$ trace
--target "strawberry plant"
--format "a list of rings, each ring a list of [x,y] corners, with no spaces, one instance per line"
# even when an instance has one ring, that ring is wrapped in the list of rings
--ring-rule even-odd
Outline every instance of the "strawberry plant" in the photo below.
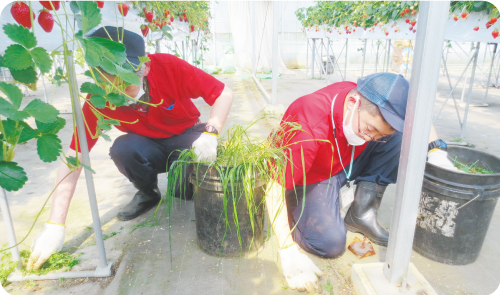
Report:
[[[374,2],[350,1],[317,1],[316,5],[311,7],[298,9],[295,13],[304,28],[313,29],[317,31],[324,27],[326,31],[330,31],[335,30],[340,33],[344,28],[352,26],[354,24],[369,31],[378,26],[385,31],[388,24],[402,19],[413,27],[416,25],[411,21],[415,21],[419,8],[419,1],[378,1]],[[466,20],[471,12],[480,12],[486,14],[489,20],[486,24],[487,29],[495,23],[500,14],[497,8],[492,4],[486,1],[451,1],[450,10],[450,17],[456,21],[462,20]],[[347,34],[351,30],[345,29]]]

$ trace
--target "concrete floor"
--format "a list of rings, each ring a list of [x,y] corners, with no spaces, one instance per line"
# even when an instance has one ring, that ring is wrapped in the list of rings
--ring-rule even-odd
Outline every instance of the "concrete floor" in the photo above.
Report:
[[[228,259],[220,259],[205,254],[197,247],[193,203],[189,201],[178,204],[173,210],[169,221],[164,210],[159,211],[160,222],[158,226],[143,228],[131,232],[134,226],[150,217],[152,211],[135,220],[127,222],[118,221],[115,217],[120,208],[127,204],[134,193],[132,185],[117,171],[108,155],[110,143],[100,139],[91,153],[92,165],[97,172],[94,178],[104,234],[118,233],[105,241],[108,259],[115,264],[114,277],[98,279],[78,279],[58,281],[17,282],[5,287],[10,294],[245,294],[291,294],[297,292],[287,289],[286,281],[278,268],[275,239],[271,238],[257,253],[247,257]],[[500,209],[496,209],[479,259],[475,263],[465,266],[450,266],[431,261],[414,252],[411,260],[439,294],[491,294],[500,284],[500,251],[497,245],[500,232]],[[16,161],[27,170],[29,181],[22,190],[8,194],[18,240],[26,235],[35,217],[51,190],[59,162],[42,163],[35,154],[36,142],[30,142],[17,147]],[[94,270],[98,260],[94,237],[85,181],[82,175],[70,208],[67,224],[65,249],[82,255],[83,261],[72,270]],[[467,126],[466,141],[477,147],[500,157],[500,126],[497,115],[500,110],[500,90],[490,88],[488,101],[490,108],[471,108]],[[234,75],[218,75],[217,77],[235,92],[235,100],[226,126],[246,124],[267,104],[253,82]],[[332,284],[334,294],[354,294],[350,280],[351,264],[384,261],[386,248],[375,246],[377,255],[360,260],[347,250],[342,257],[335,259],[323,259],[309,255],[326,274],[320,279],[322,285]],[[301,70],[296,70],[294,75],[283,75],[279,81],[278,102],[286,107],[298,97],[313,92],[326,85],[325,80],[309,80]],[[454,108],[450,100],[435,124],[437,131],[444,140],[450,141],[459,137],[460,131]],[[47,85],[48,100],[61,111],[70,109],[67,85],[60,87]],[[379,215],[379,221],[388,228],[395,196],[395,184],[386,190]],[[43,212],[33,231],[20,248],[27,249],[47,218],[50,208],[49,204]],[[448,90],[446,79],[441,75],[435,113],[443,103]],[[63,115],[69,122],[59,134],[64,147],[68,146],[72,132],[70,121],[72,115]],[[256,138],[264,138],[269,133],[262,121],[249,131]],[[200,100],[196,102],[202,114],[202,120],[207,120],[210,108]],[[477,86],[473,93],[473,100],[481,101],[485,90]],[[24,104],[35,98],[43,98],[43,91],[39,90],[25,98]],[[263,80],[262,84],[270,93],[272,80]],[[166,177],[161,177],[159,185],[163,192],[166,188]],[[114,130],[109,134],[113,139],[121,135],[120,131]],[[351,242],[356,235],[348,233],[347,243]],[[7,242],[5,235],[0,235],[0,245]],[[457,88],[454,96],[460,98],[461,88]],[[347,78],[355,81],[355,72]],[[0,228],[4,228],[3,219],[0,219]],[[330,82],[337,81],[338,77],[333,76]],[[87,80],[80,76],[79,84]],[[172,244],[169,243],[169,223]],[[452,83],[456,76],[452,75]]]

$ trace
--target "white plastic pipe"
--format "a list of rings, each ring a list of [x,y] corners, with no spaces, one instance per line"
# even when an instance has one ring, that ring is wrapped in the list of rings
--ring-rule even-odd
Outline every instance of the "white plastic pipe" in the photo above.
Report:
[[[9,247],[12,247],[10,251],[12,255],[12,260],[18,262],[17,266],[19,269],[20,255],[17,245],[17,242],[10,212],[6,192],[3,188],[2,190],[2,194],[0,194],[0,207],[3,219],[5,223]]]

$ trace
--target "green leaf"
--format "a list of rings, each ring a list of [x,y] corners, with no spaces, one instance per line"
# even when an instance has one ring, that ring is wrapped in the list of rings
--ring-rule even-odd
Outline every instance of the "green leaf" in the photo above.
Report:
[[[98,121],[97,124],[99,128],[105,130],[105,131],[109,131],[113,128],[110,125],[105,123],[101,121]]]
[[[118,125],[119,127],[120,123],[118,120],[110,119],[112,120],[104,119],[103,118],[103,122],[107,124],[114,125]]]
[[[74,15],[75,14],[76,14],[80,12],[80,9],[76,1],[71,1],[70,4],[70,8]]]
[[[22,45],[29,49],[34,47],[37,45],[37,41],[34,34],[27,28],[24,28],[23,26],[15,24],[7,24],[3,26],[4,33],[13,41]]]
[[[5,67],[3,63],[3,59],[4,59],[2,55],[0,55],[0,67]]]
[[[30,54],[28,50],[22,46],[18,44],[11,45],[5,50],[4,61],[3,60],[4,65],[10,69],[17,70],[22,70],[32,66],[33,61]]]
[[[18,143],[23,143],[35,138],[39,137],[40,135],[38,131],[33,129],[32,127],[25,122],[23,121],[19,121],[19,124],[23,126],[23,127]]]
[[[65,126],[66,122],[65,118],[58,117],[57,120],[51,123],[46,123],[36,120],[35,121],[39,132],[43,134],[56,134]]]
[[[111,138],[106,134],[102,134],[101,137],[105,139],[105,141],[110,142],[111,142]]]
[[[115,93],[109,93],[106,98],[110,103],[116,106],[121,106],[125,104],[126,100],[124,95],[123,94]]]
[[[12,84],[9,84],[4,82],[0,82],[0,91],[4,93],[9,99],[14,107],[18,110],[21,105],[21,104],[23,97],[22,91],[16,86]]]
[[[3,123],[5,133],[4,136],[4,140],[8,143],[12,145],[13,145],[17,144],[20,135],[23,128],[23,126],[20,126],[16,127],[16,121],[15,121],[9,119],[5,120],[2,120],[2,125]]]
[[[87,43],[91,43],[98,47],[98,49],[101,53],[101,55],[109,60],[118,64],[122,64],[126,62],[126,57],[125,46],[121,43],[105,38],[95,37],[86,38]]]
[[[173,40],[173,38],[171,34],[169,33],[165,33],[165,35],[169,40]]]
[[[77,161],[76,157],[70,156],[71,157],[67,157],[66,159],[69,164],[75,167],[77,167]],[[93,169],[86,165],[80,162],[79,161],[79,165],[86,169],[90,171],[91,173],[96,174],[96,173]]]
[[[127,70],[119,66],[116,66],[117,74],[120,78],[121,78],[126,82],[136,85],[140,85],[141,83],[140,79],[139,78],[135,73],[131,71],[127,71]]]
[[[60,154],[62,147],[61,142],[57,135],[51,134],[45,134],[37,139],[37,151],[40,158],[43,162],[51,162],[55,161]]]
[[[0,115],[6,116],[5,117],[16,121],[25,119],[29,117],[28,113],[22,111],[18,111],[13,105],[6,100],[0,97]]]
[[[392,18],[394,19],[398,14],[399,12],[396,10],[394,10],[392,14]]]
[[[103,81],[100,76],[96,71],[94,71],[94,75],[96,80],[97,80],[98,83],[102,83]],[[91,73],[90,70],[86,70],[88,71],[85,71],[84,75],[90,78],[94,79],[94,78]]]
[[[112,63],[112,62],[107,59],[103,59],[101,63],[101,68],[106,72],[111,75],[115,75],[117,74],[116,65]]]
[[[102,109],[106,107],[106,100],[103,96],[99,95],[92,95],[90,99],[90,102],[97,108]]]
[[[44,123],[49,123],[54,122],[59,114],[59,112],[56,108],[49,104],[44,102],[39,99],[34,99],[22,110],[26,112],[37,120]]]
[[[11,75],[13,76],[14,80],[21,83],[26,84],[36,83],[37,81],[37,74],[33,67],[29,67],[27,68],[22,70],[18,70],[10,69]]]
[[[82,14],[82,27],[83,33],[87,33],[87,32],[95,27],[100,24],[102,19],[101,16],[99,8],[97,7],[97,3],[93,1],[77,1],[77,3]]]
[[[41,47],[38,47],[31,50],[31,56],[33,59],[35,63],[42,73],[48,73],[51,69],[52,65],[52,61],[49,55],[45,49]]]
[[[147,56],[139,56],[138,58],[141,64],[150,61],[150,58]]]
[[[18,166],[16,162],[10,162],[0,161],[0,186],[8,191],[16,191],[23,187],[28,179],[24,170],[22,167]]]
[[[89,82],[85,82],[81,85],[80,90],[82,93],[93,94],[99,94],[97,95],[105,96],[106,94],[105,90],[96,84]]]

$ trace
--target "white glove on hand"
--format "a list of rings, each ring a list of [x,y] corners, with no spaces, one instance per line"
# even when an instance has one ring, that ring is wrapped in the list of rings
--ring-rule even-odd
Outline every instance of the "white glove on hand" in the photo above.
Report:
[[[297,245],[294,245],[278,251],[281,260],[283,273],[291,289],[296,289],[301,292],[306,290],[310,293],[316,291],[316,287],[318,282],[318,276],[324,275],[322,272],[307,255],[300,253]]]
[[[436,150],[429,153],[428,152],[428,157],[427,161],[432,164],[442,168],[454,171],[460,171],[450,160],[448,157],[448,153],[446,151],[440,150]]]
[[[53,253],[58,252],[62,249],[64,241],[65,235],[65,227],[60,225],[45,223],[44,230],[37,235],[33,241],[31,248],[32,252],[27,266],[28,270],[36,270],[40,268],[49,258]]]
[[[197,155],[199,162],[200,160],[211,162],[215,160],[217,155],[217,135],[205,132],[200,135],[198,139],[193,142],[192,146],[196,155]]]

